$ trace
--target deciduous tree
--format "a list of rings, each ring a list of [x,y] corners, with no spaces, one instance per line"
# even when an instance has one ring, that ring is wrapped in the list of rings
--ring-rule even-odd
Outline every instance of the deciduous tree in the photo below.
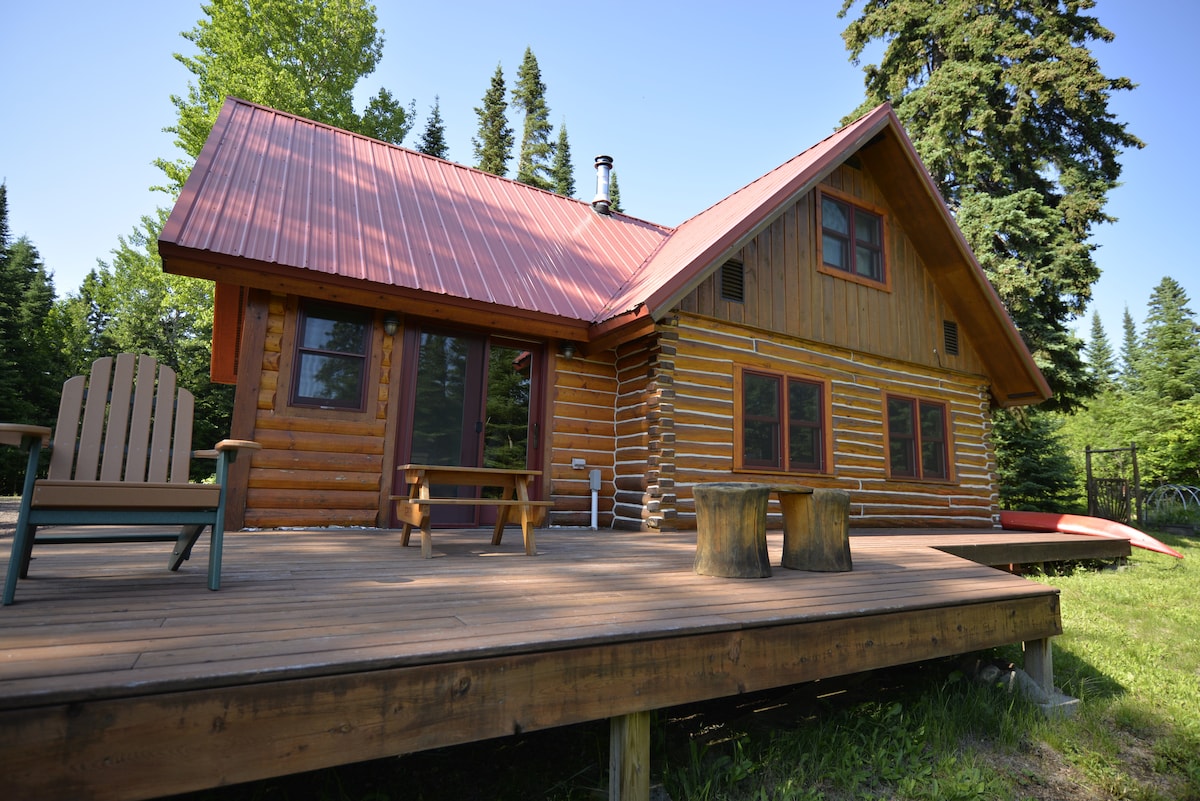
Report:
[[[227,94],[399,144],[413,124],[412,106],[406,111],[385,88],[378,91],[361,116],[354,111],[352,92],[360,79],[373,72],[382,54],[383,35],[376,25],[375,8],[364,0],[211,0],[201,7],[206,16],[182,36],[196,46],[197,55],[174,55],[194,76],[185,95],[170,96],[178,112],[178,123],[168,128],[186,157],[173,161],[157,160],[169,180],[166,189],[177,195],[213,125]]]

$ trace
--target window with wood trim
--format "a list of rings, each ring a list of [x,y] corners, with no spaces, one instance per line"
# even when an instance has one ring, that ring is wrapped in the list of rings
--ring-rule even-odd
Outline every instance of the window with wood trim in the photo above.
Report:
[[[949,479],[949,447],[947,406],[943,403],[905,397],[889,396],[886,402],[889,457],[889,472],[892,477],[939,480]]]
[[[365,386],[367,373],[370,316],[362,310],[306,302],[300,307],[292,387],[292,404],[300,406],[313,406],[361,411],[364,406]]]
[[[842,272],[871,282],[886,283],[884,253],[884,224],[882,216],[864,208],[821,192],[820,197],[820,222],[822,237],[822,263],[825,268]]]
[[[781,374],[743,369],[741,376],[737,420],[740,427],[740,468],[798,472],[824,472],[826,465],[827,416],[826,411],[826,386],[824,382]]]

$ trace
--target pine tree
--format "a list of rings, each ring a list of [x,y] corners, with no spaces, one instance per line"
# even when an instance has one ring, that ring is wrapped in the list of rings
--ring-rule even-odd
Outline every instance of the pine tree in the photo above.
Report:
[[[1157,402],[1169,404],[1185,400],[1200,392],[1200,339],[1194,314],[1188,306],[1188,299],[1184,288],[1170,276],[1163,278],[1153,291],[1149,299],[1145,330],[1139,355],[1138,370],[1142,389],[1152,395]]]
[[[623,214],[624,210],[621,204],[619,187],[617,178],[617,174],[614,169],[610,174],[610,184],[609,189],[611,202],[610,203],[610,211]]]
[[[552,161],[555,149],[551,137],[553,128],[549,121],[549,109],[545,101],[546,88],[541,78],[540,67],[531,49],[527,47],[523,61],[517,72],[517,80],[512,93],[513,105],[524,113],[523,135],[519,152],[516,179],[523,183],[549,190],[554,188]]]
[[[1139,367],[1141,348],[1141,343],[1138,336],[1135,324],[1127,305],[1123,312],[1122,325],[1123,335],[1121,353],[1122,366],[1120,374],[1123,387],[1128,391],[1135,391],[1140,388]]]
[[[1091,323],[1091,337],[1085,351],[1085,355],[1094,380],[1098,389],[1103,392],[1113,386],[1117,370],[1114,353],[1110,345],[1098,312],[1094,310]]]
[[[1084,12],[1094,1],[1020,3],[954,0],[861,0],[861,11],[842,34],[854,62],[875,42],[884,45],[880,64],[865,67],[866,102],[847,121],[882,102],[890,102],[1031,350],[1039,355],[1055,396],[1051,404],[1068,410],[1094,390],[1080,356],[1084,344],[1070,333],[1070,322],[1084,312],[1098,274],[1090,242],[1093,226],[1112,220],[1104,211],[1108,192],[1119,182],[1121,150],[1143,146],[1108,109],[1112,94],[1134,88],[1127,78],[1106,78],[1087,46],[1091,41],[1111,42],[1113,34]],[[860,0],[844,0],[840,14],[843,18]]]
[[[554,150],[553,166],[550,172],[554,191],[558,194],[568,197],[575,197],[576,186],[566,126],[564,121],[560,126],[557,144]]]
[[[26,236],[11,242],[8,223],[6,184],[0,182],[0,421],[50,425],[54,422],[61,383],[65,377],[57,339],[48,333],[47,325],[54,302],[53,283],[34,244]],[[2,448],[0,452],[0,494],[16,494],[21,490],[25,466],[25,455],[13,448]]]
[[[479,120],[478,136],[473,138],[474,152],[478,169],[499,176],[506,176],[514,140],[513,130],[509,127],[506,115],[507,108],[505,84],[502,67],[498,64],[489,86],[483,97],[482,106],[474,108]]]
[[[1000,504],[1003,509],[1060,512],[1069,504],[1075,482],[1075,470],[1060,432],[1061,422],[1054,414],[1036,409],[1018,411],[1002,410],[994,417],[993,438],[997,453],[997,471],[1000,487]]]
[[[444,124],[440,112],[440,98],[435,95],[435,100],[428,120],[417,149],[422,153],[444,159],[448,158],[448,146],[446,142]]]

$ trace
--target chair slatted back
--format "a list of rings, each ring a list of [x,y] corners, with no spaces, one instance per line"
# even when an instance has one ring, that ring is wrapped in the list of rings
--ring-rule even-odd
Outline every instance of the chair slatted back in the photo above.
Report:
[[[64,383],[49,470],[50,480],[124,482],[187,483],[189,470],[194,399],[189,390],[177,388],[174,370],[145,355],[124,354],[96,359],[88,376],[75,376]]]

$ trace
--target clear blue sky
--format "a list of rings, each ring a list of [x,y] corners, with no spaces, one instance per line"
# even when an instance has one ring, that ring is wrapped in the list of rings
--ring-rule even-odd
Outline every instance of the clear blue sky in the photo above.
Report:
[[[415,98],[419,117],[413,143],[438,95],[453,160],[471,164],[475,112],[498,63],[510,86],[527,45],[538,55],[554,125],[566,124],[577,169],[577,195],[589,200],[594,190],[593,156],[612,154],[626,211],[655,222],[674,226],[825,137],[862,98],[862,71],[848,61],[841,37],[840,0],[714,3],[615,0],[601,4],[532,0],[516,4],[488,2],[403,3],[377,0],[385,42],[380,68],[361,83],[364,98],[383,85],[404,101]],[[201,18],[200,3],[189,0],[112,0],[96,2],[6,2],[0,12],[0,72],[4,77],[5,121],[0,126],[0,179],[7,183],[11,234],[30,237],[53,274],[59,295],[75,291],[86,274],[168,196],[148,190],[162,179],[152,160],[179,155],[163,128],[176,118],[168,96],[185,93],[190,75],[171,55],[193,52],[180,34]],[[1192,0],[1100,0],[1093,12],[1117,35],[1113,43],[1092,46],[1106,75],[1131,77],[1140,87],[1115,97],[1111,109],[1148,147],[1125,155],[1124,185],[1111,194],[1109,210],[1120,222],[1097,230],[1098,262],[1103,271],[1094,299],[1114,348],[1120,345],[1122,311],[1127,305],[1140,327],[1151,288],[1166,274],[1185,285],[1194,311],[1200,312],[1200,267],[1181,216],[1192,204],[1200,176],[1195,145],[1196,30],[1200,30],[1200,4]]]

